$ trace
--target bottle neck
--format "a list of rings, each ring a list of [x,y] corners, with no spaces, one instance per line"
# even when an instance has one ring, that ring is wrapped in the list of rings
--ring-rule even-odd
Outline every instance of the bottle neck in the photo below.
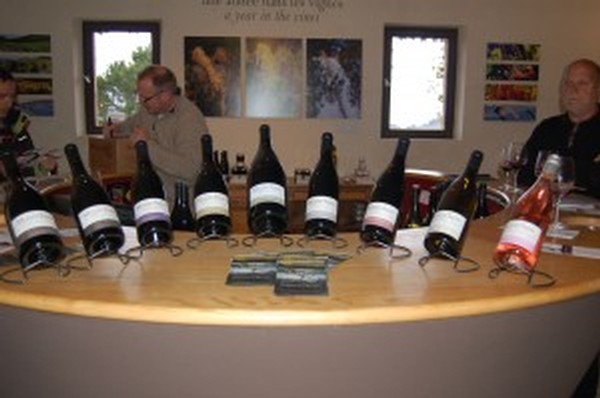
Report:
[[[19,169],[15,158],[12,152],[6,152],[2,154],[2,160],[5,170],[5,172],[9,180],[15,185],[24,185],[25,181]]]

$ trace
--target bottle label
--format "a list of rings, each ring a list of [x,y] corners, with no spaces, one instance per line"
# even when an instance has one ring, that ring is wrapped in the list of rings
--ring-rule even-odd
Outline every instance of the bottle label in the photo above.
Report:
[[[17,247],[21,245],[26,241],[37,236],[50,234],[59,236],[59,232],[54,217],[48,211],[40,210],[33,210],[21,214],[10,221],[15,237],[15,244]]]
[[[373,202],[368,205],[363,222],[363,226],[367,225],[378,226],[392,232],[394,231],[395,226],[399,212],[397,208],[389,204],[381,202]]]
[[[306,207],[306,220],[319,219],[324,219],[329,220],[333,222],[337,222],[338,201],[333,198],[326,196],[313,196],[307,200]]]
[[[458,241],[468,220],[465,217],[459,213],[448,210],[438,210],[435,214],[428,230],[428,233],[440,233],[448,235]]]
[[[82,230],[86,236],[94,232],[107,227],[120,227],[120,222],[115,209],[112,206],[104,204],[99,204],[88,207],[80,212],[79,211],[78,217]]]
[[[542,229],[536,225],[530,222],[522,220],[511,220],[505,225],[499,244],[511,244],[519,246],[532,253],[534,253],[542,234]]]
[[[285,206],[285,190],[283,186],[273,183],[260,183],[250,188],[249,195],[249,199],[250,207],[253,207],[259,204],[266,203],[275,203],[280,205]]]
[[[149,221],[161,221],[170,222],[170,215],[167,202],[163,199],[157,198],[148,198],[150,199],[145,199],[139,202],[134,205],[134,215],[137,227],[138,226]]]
[[[196,219],[209,215],[218,215],[229,216],[229,201],[227,195],[217,192],[209,192],[198,195],[194,200]]]

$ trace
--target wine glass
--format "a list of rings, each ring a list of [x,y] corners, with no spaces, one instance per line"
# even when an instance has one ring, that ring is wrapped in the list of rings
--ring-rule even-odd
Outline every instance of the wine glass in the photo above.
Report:
[[[549,155],[553,153],[551,150],[539,150],[537,154],[536,161],[534,167],[534,173],[537,178],[540,175],[546,161]]]
[[[568,156],[560,156],[560,166],[555,183],[554,212],[555,210],[553,221],[549,227],[549,231],[554,231],[563,230],[568,228],[566,224],[560,222],[560,205],[562,200],[573,188],[575,184],[575,164],[573,158]]]
[[[520,191],[517,185],[517,179],[518,171],[527,163],[527,155],[522,142],[515,141],[511,141],[502,149],[501,156],[500,167],[505,174],[505,182],[502,188],[505,191],[511,193],[518,193]]]

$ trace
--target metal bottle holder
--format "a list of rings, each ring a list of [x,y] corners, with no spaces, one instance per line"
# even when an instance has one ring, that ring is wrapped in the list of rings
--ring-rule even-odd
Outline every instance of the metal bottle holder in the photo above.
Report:
[[[29,280],[28,273],[37,268],[56,268],[59,277],[67,277],[70,273],[70,268],[67,264],[62,262],[66,255],[65,247],[61,244],[52,243],[48,243],[47,246],[50,249],[56,250],[60,253],[56,261],[52,262],[44,260],[37,261],[30,263],[26,260],[34,249],[35,248],[30,249],[23,257],[24,261],[20,266],[9,269],[0,274],[0,280],[6,283],[15,284],[24,284]],[[23,278],[19,279],[14,279],[7,276],[20,271]]]
[[[239,245],[238,239],[234,238],[229,235],[222,235],[217,233],[208,234],[189,239],[186,245],[190,249],[194,250],[198,248],[202,244],[208,241],[220,240],[225,242],[227,248],[232,248]]]
[[[141,253],[137,256],[133,256],[126,253],[119,253],[118,250],[111,250],[105,247],[101,247],[100,249],[94,250],[89,254],[86,252],[76,255],[68,259],[67,264],[69,268],[78,269],[86,269],[88,270],[93,268],[93,260],[100,258],[112,257],[116,257],[123,265],[127,265],[132,260],[137,260],[141,257]],[[100,242],[100,238],[96,238],[91,245],[92,248],[97,248]],[[87,260],[85,266],[75,265],[83,259]],[[118,237],[118,235],[112,234],[108,234],[103,237]]]
[[[266,231],[259,234],[255,234],[247,236],[242,239],[242,244],[247,247],[252,247],[256,246],[258,239],[279,239],[280,243],[283,247],[288,247],[294,245],[294,239],[284,234],[277,234],[270,231]]]
[[[541,287],[548,287],[553,285],[556,283],[556,279],[552,275],[535,269],[527,270],[521,267],[514,265],[510,265],[508,266],[495,261],[496,267],[490,270],[488,274],[489,278],[495,279],[503,272],[515,274],[524,275],[527,277],[527,282],[530,286],[534,288]],[[537,283],[534,279],[537,276],[543,280]]]
[[[412,251],[407,247],[395,244],[396,243],[388,244],[383,242],[377,241],[373,241],[371,242],[362,242],[357,248],[357,254],[362,254],[366,249],[371,248],[381,248],[388,249],[388,254],[391,259],[404,259],[409,257],[412,255]],[[397,249],[402,253],[398,254],[393,254]]]
[[[323,234],[315,234],[313,235],[305,235],[299,238],[296,243],[299,247],[303,248],[309,245],[311,241],[330,241],[334,249],[340,249],[344,248],[348,246],[348,242],[344,239],[336,236],[331,236]]]
[[[476,271],[480,269],[481,265],[476,261],[468,257],[464,257],[460,255],[456,257],[442,250],[440,250],[433,253],[426,255],[422,257],[418,260],[418,264],[423,267],[432,259],[437,258],[441,258],[450,260],[454,262],[453,268],[457,272],[462,273],[466,273]],[[462,261],[471,265],[461,269],[459,265]]]
[[[135,258],[141,258],[146,250],[161,249],[165,248],[169,250],[170,254],[175,258],[183,253],[183,249],[179,246],[171,243],[148,239],[147,238],[150,233],[154,233],[157,231],[149,231],[140,239],[137,240],[140,242],[144,242],[148,241],[148,243],[142,244],[128,249],[125,253],[125,255]],[[133,254],[137,252],[137,255]]]

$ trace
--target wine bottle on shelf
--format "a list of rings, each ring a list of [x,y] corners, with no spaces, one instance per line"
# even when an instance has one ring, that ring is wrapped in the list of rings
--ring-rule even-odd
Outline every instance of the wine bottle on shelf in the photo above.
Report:
[[[123,246],[125,239],[120,219],[107,194],[103,187],[89,175],[83,163],[77,145],[70,143],[63,148],[71,171],[72,179],[71,202],[73,213],[87,256],[102,252],[108,255],[116,252]]]
[[[440,185],[436,183],[430,190],[429,200],[428,202],[427,213],[423,220],[423,226],[428,226],[431,222],[437,209],[440,195]]]
[[[555,193],[552,186],[560,167],[560,157],[553,154],[548,157],[536,182],[524,193],[520,197],[515,204],[511,218],[505,226],[493,256],[495,262],[502,267],[516,269],[529,273],[533,270],[537,262],[544,235],[551,221],[554,208],[554,202],[553,197]]]
[[[224,178],[229,181],[230,171],[228,156],[228,152],[226,150],[222,150],[220,154],[220,158],[219,165]]]
[[[377,243],[385,245],[392,245],[404,192],[404,184],[405,162],[406,157],[410,143],[409,139],[401,137],[398,141],[394,156],[390,163],[378,179],[371,195],[370,201],[365,212],[361,228],[360,237],[364,243]]]
[[[212,156],[212,137],[208,134],[204,134],[201,138],[202,145],[203,161],[201,169],[196,179],[194,191],[194,204],[197,222],[196,230],[199,237],[222,237],[228,235],[231,229],[231,223],[228,190],[220,171]]]
[[[137,167],[136,174],[132,182],[132,194],[134,205],[134,214],[139,243],[143,246],[158,246],[170,243],[173,237],[168,204],[165,199],[165,194],[163,185],[151,162],[146,141],[136,141],[135,147],[137,162]]]
[[[242,153],[237,153],[235,157],[236,159],[234,166],[231,170],[232,175],[243,176],[247,175],[248,171],[247,167],[245,163],[245,155]]]
[[[306,203],[305,224],[304,232],[308,237],[321,236],[334,237],[336,233],[339,192],[339,181],[333,158],[333,135],[329,132],[324,132],[321,138],[321,149],[320,158],[309,181],[308,194]]]
[[[286,175],[271,145],[269,125],[263,124],[260,128],[260,143],[249,172],[247,184],[248,194],[248,223],[250,231],[255,235],[280,235],[284,233],[288,225],[287,202],[287,192]]]
[[[487,201],[487,183],[480,183],[478,187],[477,196],[477,204],[475,213],[474,218],[477,219],[481,219],[489,216],[490,214]]]
[[[4,213],[6,218],[10,235],[18,253],[19,262],[25,268],[38,263],[53,264],[65,257],[64,246],[54,217],[50,212],[44,199],[23,177],[18,167],[15,157],[11,151],[2,151],[0,155],[6,174],[11,184],[5,203]]]
[[[405,224],[406,228],[418,228],[423,226],[423,221],[420,210],[420,206],[419,202],[421,191],[420,185],[415,184],[410,188],[412,188],[411,195],[411,207]]]
[[[482,151],[474,150],[471,155],[463,173],[453,180],[440,198],[438,208],[429,226],[424,242],[425,247],[432,256],[442,253],[456,258],[460,255],[476,205],[477,193],[477,174],[483,159]]]
[[[196,231],[196,223],[189,204],[189,189],[187,183],[178,180],[175,184],[175,201],[171,213],[171,222],[173,230],[188,231]]]

